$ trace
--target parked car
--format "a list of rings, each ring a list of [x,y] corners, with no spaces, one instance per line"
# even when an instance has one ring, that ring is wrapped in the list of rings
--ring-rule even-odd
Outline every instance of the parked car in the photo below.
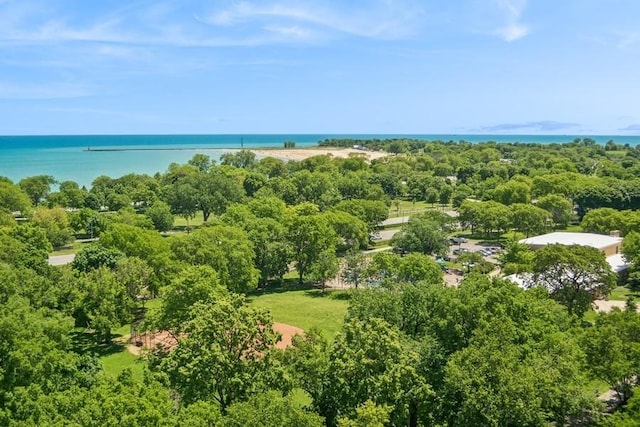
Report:
[[[469,250],[465,248],[460,248],[458,249],[454,249],[453,252],[454,255],[458,255],[469,252]]]
[[[451,243],[456,244],[466,243],[468,241],[466,238],[458,236],[455,236],[450,238]]]

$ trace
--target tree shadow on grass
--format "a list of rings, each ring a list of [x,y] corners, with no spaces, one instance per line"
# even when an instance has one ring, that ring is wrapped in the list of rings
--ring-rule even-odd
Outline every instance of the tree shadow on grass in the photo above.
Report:
[[[253,291],[248,294],[250,296],[256,296],[270,294],[275,294],[288,292],[292,291],[309,290],[314,289],[314,286],[312,284],[304,282],[301,286],[298,282],[298,279],[284,279],[280,282],[275,282],[277,281],[270,282],[266,285],[257,289]]]
[[[112,336],[113,340],[107,344],[97,344],[96,341],[95,334],[93,333],[82,331],[75,331],[70,334],[72,347],[73,351],[79,354],[94,354],[99,357],[103,357],[122,352],[125,348],[125,344],[118,342],[113,341],[122,336],[117,333]]]
[[[344,290],[330,289],[323,290],[318,288],[313,288],[306,291],[304,295],[314,298],[326,298],[338,300],[349,300],[351,297],[351,292],[345,291]]]

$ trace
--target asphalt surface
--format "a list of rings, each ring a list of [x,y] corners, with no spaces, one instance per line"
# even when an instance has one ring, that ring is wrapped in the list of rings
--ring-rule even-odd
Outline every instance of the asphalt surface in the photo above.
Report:
[[[73,262],[74,258],[75,258],[75,254],[70,254],[66,255],[57,255],[49,256],[48,263],[49,261],[49,265],[56,266],[64,265]]]

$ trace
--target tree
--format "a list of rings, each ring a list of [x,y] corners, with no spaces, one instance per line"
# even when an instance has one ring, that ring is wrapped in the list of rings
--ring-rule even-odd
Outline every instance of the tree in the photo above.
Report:
[[[328,211],[323,214],[327,219],[339,240],[337,248],[338,253],[343,253],[353,248],[354,249],[366,248],[369,241],[369,235],[367,225],[360,219],[346,212],[340,211]]]
[[[74,315],[78,324],[94,330],[96,334],[96,341],[100,343],[104,342],[111,343],[111,330],[122,326],[131,321],[132,300],[127,293],[125,285],[120,283],[112,272],[104,267],[81,274],[77,282],[84,295],[78,306]]]
[[[197,230],[189,235],[177,236],[172,237],[170,241],[173,254],[178,260],[191,265],[209,265],[218,273],[221,283],[231,291],[239,293],[248,291],[256,288],[259,277],[259,271],[254,267],[255,251],[247,233],[243,230],[234,226],[218,225],[205,227]]]
[[[196,153],[188,162],[188,164],[194,166],[198,171],[203,172],[207,172],[210,168],[216,162],[211,160],[210,156],[200,153]]]
[[[573,215],[573,207],[570,201],[563,196],[558,194],[549,194],[538,199],[536,206],[549,212],[556,227],[566,227],[569,223]]]
[[[370,400],[381,406],[388,405],[393,407],[390,416],[393,425],[406,425],[415,417],[420,405],[425,405],[432,392],[428,385],[415,369],[418,359],[418,354],[404,346],[398,331],[380,318],[370,318],[367,322],[354,319],[346,322],[343,328],[343,333],[337,337],[331,352],[326,379],[326,387],[317,405],[320,409],[320,413],[327,418],[328,425],[334,425],[339,417],[353,418],[356,414],[356,408]]]
[[[448,247],[447,233],[441,224],[429,217],[423,215],[419,215],[410,218],[409,222],[404,226],[402,231],[396,234],[392,239],[392,245],[400,250],[412,252],[419,252],[425,254],[437,254],[442,255],[446,254]]]
[[[367,225],[370,231],[375,229],[379,223],[387,219],[389,212],[387,205],[383,201],[375,200],[367,200],[354,199],[350,200],[343,200],[334,206],[334,209],[346,212],[364,221]]]
[[[64,181],[59,184],[59,191],[51,193],[47,196],[48,207],[52,207],[57,206],[78,209],[85,207],[86,201],[88,194],[86,189],[81,189],[75,181]]]
[[[328,248],[319,255],[317,262],[312,265],[310,272],[310,277],[312,281],[320,284],[323,290],[325,290],[326,282],[336,277],[339,271],[339,262],[336,256],[334,249]]]
[[[33,176],[22,179],[18,184],[29,197],[34,206],[38,206],[46,197],[50,192],[52,184],[56,183],[55,179],[51,176],[47,175],[40,175],[36,176]]]
[[[31,202],[29,198],[19,186],[14,185],[10,182],[0,180],[0,211],[9,213],[16,212],[20,212],[24,214],[28,211],[31,206]]]
[[[593,327],[585,329],[582,339],[583,347],[587,356],[588,368],[596,378],[603,380],[616,392],[621,403],[625,404],[632,394],[633,387],[637,385],[640,372],[640,317],[634,310],[624,310],[615,309],[610,313],[600,313],[597,318]]]
[[[217,272],[208,266],[189,266],[173,279],[171,283],[163,289],[163,297],[161,306],[155,319],[151,323],[160,330],[167,330],[177,337],[181,334],[186,323],[192,319],[192,307],[197,303],[215,304],[218,300],[226,298],[229,294],[226,288],[220,284]]]
[[[106,248],[117,249],[129,257],[137,257],[147,262],[154,272],[151,291],[152,295],[155,295],[158,289],[169,282],[171,276],[175,270],[175,266],[171,258],[171,251],[168,243],[156,230],[148,230],[125,224],[112,224],[106,232],[100,237],[100,244]]]
[[[256,427],[271,426],[294,427],[322,427],[325,425],[322,418],[318,415],[307,411],[301,408],[293,399],[291,395],[284,396],[280,393],[276,391],[268,391],[250,397],[248,401],[234,403],[228,408],[227,413],[220,424],[224,427]]]
[[[136,257],[127,257],[116,260],[115,273],[118,282],[125,286],[129,298],[136,303],[141,301],[145,301],[151,297],[151,282],[153,274],[152,268],[148,265],[146,261]]]
[[[79,272],[86,272],[97,269],[101,267],[106,267],[113,270],[116,266],[119,260],[125,256],[120,250],[107,248],[97,243],[94,243],[82,248],[75,256],[72,262],[72,267]]]
[[[527,204],[530,200],[530,186],[523,182],[512,180],[506,183],[498,185],[495,189],[493,195],[494,200],[505,205],[510,205],[516,203]]]
[[[640,232],[632,231],[625,236],[622,245],[622,252],[626,260],[631,263],[629,278],[632,285],[636,285],[640,279]]]
[[[389,415],[392,408],[389,406],[378,406],[373,401],[369,400],[356,408],[356,415],[355,419],[341,418],[338,421],[338,427],[385,427],[390,422]]]
[[[72,382],[76,359],[73,354],[67,352],[70,344],[69,335],[73,327],[73,321],[59,312],[45,308],[33,309],[25,298],[13,294],[0,304],[0,373],[0,407],[4,409],[13,392],[19,388],[26,387],[34,383],[40,384],[41,389],[45,392],[52,392],[62,385]],[[4,411],[0,411],[0,419]]]
[[[582,410],[596,405],[592,398],[581,391],[583,354],[576,342],[569,334],[540,330],[541,336],[521,337],[526,330],[526,325],[516,325],[507,319],[498,317],[493,322],[482,326],[476,331],[468,346],[455,353],[447,363],[443,398],[446,402],[448,424],[471,426],[502,425],[546,425],[552,422],[561,425],[583,418]]]
[[[542,234],[548,229],[551,221],[551,215],[548,211],[530,204],[523,204],[517,203],[510,206],[512,223],[513,228],[524,233],[528,237],[532,234]]]
[[[534,253],[528,245],[521,244],[514,240],[509,242],[508,242],[503,253],[499,257],[501,267],[503,275],[507,275],[532,271],[533,267],[532,263],[533,261]]]
[[[173,228],[174,218],[172,214],[169,205],[163,202],[158,200],[153,203],[145,212],[145,216],[147,216],[152,222],[155,229],[161,232],[165,232],[170,230]]]
[[[293,251],[293,257],[299,277],[299,283],[302,284],[303,278],[321,258],[322,254],[329,250],[335,251],[336,237],[333,230],[324,216],[318,214],[306,215],[298,214],[293,218],[289,232],[289,239],[292,245]]]
[[[199,174],[191,176],[190,179],[196,191],[197,206],[203,213],[204,221],[208,221],[210,214],[221,215],[230,204],[241,202],[245,196],[245,191],[239,181],[232,176],[227,175],[222,167],[216,168],[211,168],[209,172],[205,174]]]
[[[32,219],[33,223],[41,227],[45,230],[48,240],[54,248],[61,247],[73,241],[73,237],[66,211],[61,208],[56,208],[50,209],[39,207],[34,213]]]
[[[83,208],[69,214],[69,222],[72,229],[77,233],[84,232],[90,238],[98,237],[108,226],[108,221],[106,217],[93,209],[87,208]]]
[[[167,374],[170,384],[180,395],[183,402],[187,405],[201,400],[216,402],[224,415],[232,404],[246,399],[273,386],[286,387],[275,359],[272,348],[279,336],[271,329],[272,322],[270,316],[264,311],[254,309],[246,305],[241,297],[233,296],[218,301],[214,304],[198,303],[192,307],[193,312],[184,328],[185,334],[179,338],[178,345],[160,361],[159,369]]]
[[[242,168],[246,169],[254,167],[257,163],[256,158],[256,154],[252,151],[243,149],[236,152],[228,152],[224,153],[220,156],[221,164],[226,165],[232,166],[235,168]]]
[[[618,210],[604,207],[606,208],[602,208],[592,209],[584,215],[580,224],[584,231],[608,235],[612,231],[617,230],[621,230],[625,228],[625,221],[624,214]]]
[[[367,272],[368,262],[368,258],[363,253],[356,249],[352,249],[346,253],[341,272],[342,279],[348,284],[357,289],[361,285],[362,285],[368,276]]]
[[[533,280],[531,286],[541,286],[547,289],[551,297],[567,307],[569,313],[581,317],[590,307],[594,299],[608,295],[615,286],[616,278],[602,252],[592,247],[574,245],[570,246],[556,244],[547,246],[536,251],[533,260]]]

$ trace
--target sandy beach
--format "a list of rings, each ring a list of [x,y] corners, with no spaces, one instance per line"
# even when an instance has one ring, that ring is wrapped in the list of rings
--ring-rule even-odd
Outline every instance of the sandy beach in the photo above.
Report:
[[[313,156],[322,155],[330,155],[339,158],[347,158],[351,154],[356,154],[364,156],[369,160],[380,158],[388,155],[390,153],[359,150],[350,148],[294,148],[292,149],[251,149],[258,157],[272,157],[287,160],[292,160],[299,161]]]

